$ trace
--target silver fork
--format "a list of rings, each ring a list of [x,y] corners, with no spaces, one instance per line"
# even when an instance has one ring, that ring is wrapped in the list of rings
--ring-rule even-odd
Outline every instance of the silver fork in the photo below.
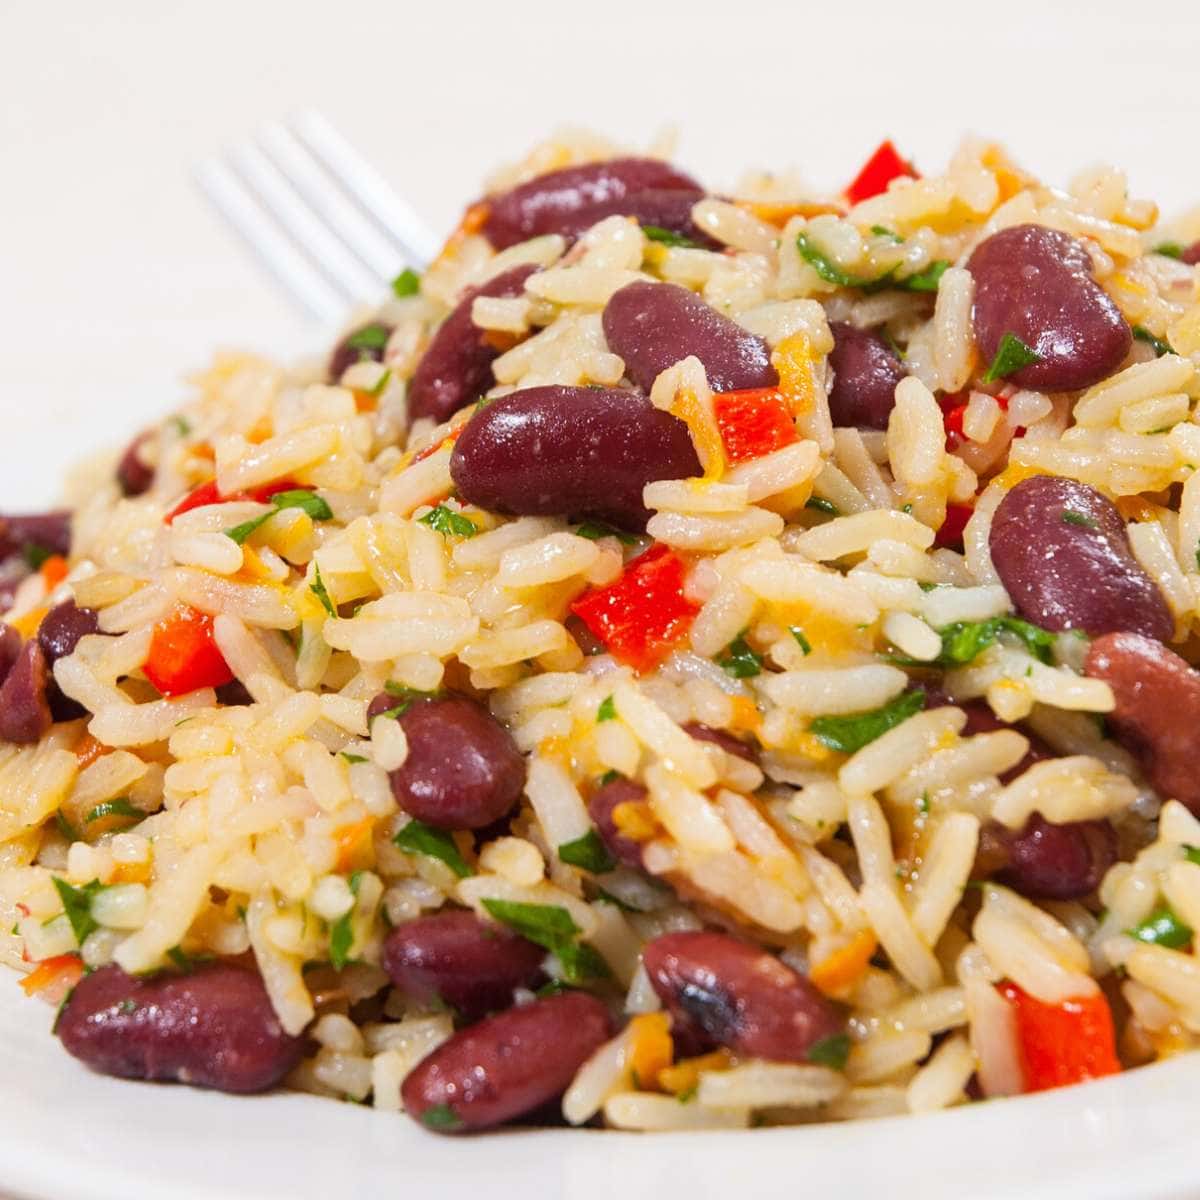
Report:
[[[196,166],[196,179],[205,196],[294,303],[325,324],[344,319],[353,305],[379,300],[382,289],[406,267],[422,270],[437,252],[438,240],[371,164],[319,113],[307,109],[286,120],[265,124],[254,137]]]

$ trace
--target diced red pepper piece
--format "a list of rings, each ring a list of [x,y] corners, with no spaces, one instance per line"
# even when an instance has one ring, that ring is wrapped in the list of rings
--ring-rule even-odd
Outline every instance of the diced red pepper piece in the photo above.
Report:
[[[867,161],[853,181],[847,188],[845,194],[850,204],[854,205],[886,191],[889,184],[893,179],[904,176],[916,179],[920,177],[912,164],[900,157],[890,139],[882,142]]]
[[[961,549],[965,526],[974,511],[972,506],[950,503],[947,507],[945,520],[935,535],[935,545],[942,548]]]
[[[1015,1008],[1018,1042],[1028,1092],[1037,1092],[1119,1073],[1122,1069],[1116,1052],[1114,1023],[1108,1002],[1102,993],[1069,999],[1058,1005],[1047,1004],[1031,996],[1014,983],[1007,981],[996,986],[999,992]]]
[[[763,456],[797,441],[798,437],[790,405],[779,390],[773,388],[741,390],[716,394],[713,398],[714,413],[728,461],[734,464]]]
[[[227,502],[252,500],[261,503],[267,503],[276,494],[296,489],[298,485],[293,480],[280,480],[246,491],[242,491],[226,496],[221,494],[215,479],[200,485],[191,492],[172,510],[163,518],[166,524],[171,525],[177,517],[196,508]]]
[[[686,635],[700,608],[684,596],[685,562],[665,545],[657,544],[628,565],[620,577],[612,584],[586,593],[571,605],[571,610],[617,659],[641,672],[650,670],[659,664]]]
[[[215,688],[231,682],[234,676],[216,644],[213,631],[213,618],[186,605],[180,605],[167,617],[155,626],[146,663],[143,669],[148,680],[163,696],[172,697],[209,687]]]
[[[944,423],[946,434],[946,450],[953,450],[965,440],[963,425],[967,403],[960,403],[944,411]]]

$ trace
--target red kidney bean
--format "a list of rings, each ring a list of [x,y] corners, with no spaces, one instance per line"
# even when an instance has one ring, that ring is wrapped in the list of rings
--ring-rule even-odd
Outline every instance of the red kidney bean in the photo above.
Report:
[[[1196,768],[1195,741],[1200,725],[1200,673],[1174,652],[1150,638],[1132,632],[1111,633],[1092,642],[1085,664],[1085,674],[1109,683],[1117,706],[1106,718],[1110,731],[1138,760],[1149,781],[1164,799],[1175,798],[1200,817],[1200,773]]]
[[[641,499],[647,482],[699,476],[700,466],[687,427],[680,420],[655,408],[645,396],[628,390],[551,386],[521,390],[488,404],[470,419],[455,445],[449,467],[460,496],[491,512],[598,519],[627,530],[643,531],[650,516]]]
[[[1014,766],[1000,776],[1002,782],[1007,783],[1016,778],[1037,762],[1054,757],[1054,752],[1041,738],[1028,729],[1015,727],[1000,720],[984,701],[969,701],[958,705],[967,714],[967,722],[962,733],[966,736],[1014,728],[1029,740],[1029,748],[1024,757]],[[936,707],[940,704],[952,704],[957,702],[944,698],[936,704],[931,700],[927,701],[927,707]]]
[[[78,607],[73,599],[68,599],[49,611],[39,627],[37,636],[49,670],[61,658],[71,655],[82,637],[99,633],[99,615],[94,609]],[[48,700],[54,721],[74,720],[86,714],[86,709],[62,693],[51,675],[48,679]]]
[[[526,280],[539,269],[535,264],[525,264],[506,271],[480,287],[469,289],[438,328],[418,365],[408,388],[409,416],[415,419],[425,417],[441,423],[493,385],[492,363],[501,352],[491,335],[474,324],[471,314],[474,300],[479,297],[517,297],[523,293]]]
[[[693,354],[703,363],[711,390],[718,392],[777,386],[779,377],[771,364],[768,344],[714,309],[693,292],[674,284],[638,281],[624,286],[610,297],[603,314],[603,328],[610,349],[624,360],[628,377],[644,391],[649,392],[660,372]]]
[[[720,932],[684,932],[663,935],[646,945],[642,959],[653,987],[677,1025],[690,1032],[702,1031],[709,1039],[742,1055],[776,1061],[805,1062],[815,1044],[843,1032],[843,1023],[833,1007],[805,978],[771,954]]]
[[[1006,376],[1011,383],[1044,391],[1064,391],[1088,387],[1114,372],[1129,353],[1133,333],[1113,301],[1094,280],[1092,260],[1081,242],[1064,233],[1034,223],[1006,228],[984,240],[973,252],[966,267],[975,280],[974,331],[984,364],[991,364],[1005,334],[1011,334],[1041,356],[1039,360]]]
[[[1189,265],[1193,265],[1200,264],[1200,239],[1183,249],[1180,255],[1180,261]]]
[[[494,247],[502,249],[542,234],[569,231],[580,210],[612,206],[604,215],[621,211],[622,202],[632,194],[655,190],[701,191],[698,182],[662,160],[641,158],[619,158],[603,162],[585,164],[546,173],[487,201],[488,212],[483,231]]]
[[[408,740],[408,756],[403,766],[391,773],[392,790],[401,808],[414,818],[441,829],[462,830],[482,828],[505,817],[521,799],[526,777],[526,763],[507,729],[481,705],[467,697],[452,695],[415,698],[407,701],[390,695],[377,697],[368,710],[370,719],[399,706],[408,705],[398,718]]]
[[[663,229],[686,238],[705,249],[719,249],[721,244],[693,222],[692,213],[694,206],[706,197],[702,191],[651,189],[633,193],[618,199],[610,199],[580,210],[563,220],[555,231],[569,238],[578,237],[598,222],[609,216],[618,215],[634,218],[640,225]]]
[[[587,801],[588,811],[602,841],[611,855],[621,863],[634,868],[641,868],[643,864],[643,845],[620,832],[614,818],[614,810],[622,804],[643,802],[648,794],[647,789],[623,776],[601,786],[591,793]]]
[[[382,964],[397,988],[416,1001],[427,1004],[445,1003],[468,1022],[511,1006],[515,987],[534,987],[541,980],[545,950],[506,929],[480,920],[472,912],[447,911],[409,921],[393,930],[385,940]]]
[[[10,625],[0,623],[0,686],[4,682],[19,657],[23,644],[22,639],[18,631]]]
[[[15,744],[32,744],[38,742],[51,728],[53,719],[48,699],[48,670],[45,655],[37,641],[33,639],[25,643],[0,687],[0,741]]]
[[[70,554],[71,536],[71,515],[66,509],[39,514],[0,516],[0,563],[19,555],[35,552],[66,556]]]
[[[1164,641],[1173,634],[1174,622],[1162,593],[1133,556],[1124,521],[1115,506],[1096,489],[1071,479],[1042,475],[1022,480],[1004,498],[993,517],[989,545],[994,566],[1022,618],[1054,631],[1078,628],[1095,635],[1122,630],[1143,633]]]
[[[133,440],[120,459],[116,471],[116,478],[123,494],[127,497],[136,497],[144,494],[152,485],[155,475],[155,468],[146,462],[142,455],[143,448],[154,437],[152,433],[146,431]]]
[[[829,394],[829,406],[834,425],[886,430],[895,399],[895,389],[906,373],[899,358],[885,340],[876,333],[841,322],[834,322],[829,326],[836,342],[828,360],[834,374]]]
[[[992,868],[986,873],[1026,897],[1033,899],[1064,900],[1079,899],[1092,893],[1118,858],[1118,838],[1112,824],[1106,819],[1054,824],[1035,812],[1020,831],[1013,831],[993,822],[986,824],[981,832],[978,861],[988,862]]]
[[[351,331],[336,346],[331,356],[327,369],[328,380],[335,385],[350,366],[360,362],[382,361],[387,341],[392,331],[391,327],[378,322],[370,322]],[[369,344],[363,344],[362,337],[369,331],[379,331],[377,335],[371,338]]]
[[[55,1029],[66,1050],[95,1071],[124,1078],[176,1082],[233,1093],[256,1093],[276,1086],[303,1056],[303,1038],[289,1036],[280,1025],[258,972],[227,964],[213,964],[184,975],[163,974],[152,978],[129,976],[113,964],[85,976],[69,996]]]
[[[726,752],[754,764],[758,763],[758,753],[756,747],[738,738],[730,732],[713,728],[698,722],[689,722],[682,727],[694,739],[717,745]]]
[[[247,706],[254,703],[254,699],[242,682],[236,679],[215,689],[218,703],[224,706]]]
[[[402,1100],[408,1115],[440,1134],[490,1129],[528,1114],[562,1094],[585,1061],[612,1035],[608,1010],[598,999],[576,990],[516,1007],[461,1031],[427,1057],[409,1074],[402,1087]]]

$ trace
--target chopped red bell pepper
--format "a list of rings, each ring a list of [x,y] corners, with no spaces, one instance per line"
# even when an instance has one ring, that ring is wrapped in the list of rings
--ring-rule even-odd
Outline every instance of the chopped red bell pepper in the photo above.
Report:
[[[947,450],[953,450],[965,440],[963,425],[967,405],[964,401],[943,411]]]
[[[1122,1068],[1116,1053],[1114,1024],[1110,1007],[1103,993],[1069,999],[1058,1005],[1047,1004],[1030,995],[1009,980],[996,986],[999,992],[1015,1008],[1017,1033],[1027,1092],[1037,1092],[1119,1073]]]
[[[700,608],[684,596],[685,562],[665,545],[656,544],[629,564],[613,584],[585,593],[571,605],[571,610],[617,659],[641,672],[650,670],[659,664],[686,635]]]
[[[911,163],[901,158],[890,140],[885,140],[877,148],[845,191],[847,200],[854,205],[886,191],[889,184],[895,178],[905,176],[914,178],[921,178]]]
[[[204,688],[221,686],[232,681],[234,676],[216,644],[213,631],[213,618],[186,605],[180,605],[154,628],[147,660],[143,669],[148,680],[165,697],[177,696]]]
[[[164,519],[165,523],[169,525],[180,515],[197,508],[226,502],[250,500],[261,503],[268,503],[275,494],[297,489],[298,485],[292,480],[280,480],[245,491],[241,491],[227,496],[220,493],[215,479],[200,485],[181,500],[177,506],[168,513]]]
[[[734,464],[763,456],[797,441],[798,437],[790,405],[778,388],[741,390],[713,395],[714,414],[729,462]]]
[[[935,545],[941,548],[961,549],[965,525],[973,514],[973,506],[951,503],[947,507],[945,519],[935,536]]]

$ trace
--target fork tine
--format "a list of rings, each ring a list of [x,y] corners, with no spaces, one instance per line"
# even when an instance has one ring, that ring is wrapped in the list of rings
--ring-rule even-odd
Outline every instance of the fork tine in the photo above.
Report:
[[[231,166],[277,222],[329,281],[350,300],[360,302],[378,300],[379,283],[313,213],[271,160],[257,146],[247,145],[234,150],[230,157]]]
[[[290,125],[296,135],[314,156],[344,187],[395,241],[411,264],[423,269],[439,251],[439,243],[412,209],[400,199],[375,168],[361,156],[323,116],[313,110],[304,110],[292,118]]]
[[[324,323],[332,323],[344,317],[346,306],[344,298],[336,292],[295,247],[277,228],[242,182],[225,163],[214,159],[200,164],[195,171],[196,181],[208,199],[283,289],[306,309],[311,316]]]
[[[317,162],[299,140],[281,124],[274,122],[262,128],[259,140],[266,154],[296,191],[323,222],[379,281],[378,291],[402,269],[408,260],[364,213]]]

